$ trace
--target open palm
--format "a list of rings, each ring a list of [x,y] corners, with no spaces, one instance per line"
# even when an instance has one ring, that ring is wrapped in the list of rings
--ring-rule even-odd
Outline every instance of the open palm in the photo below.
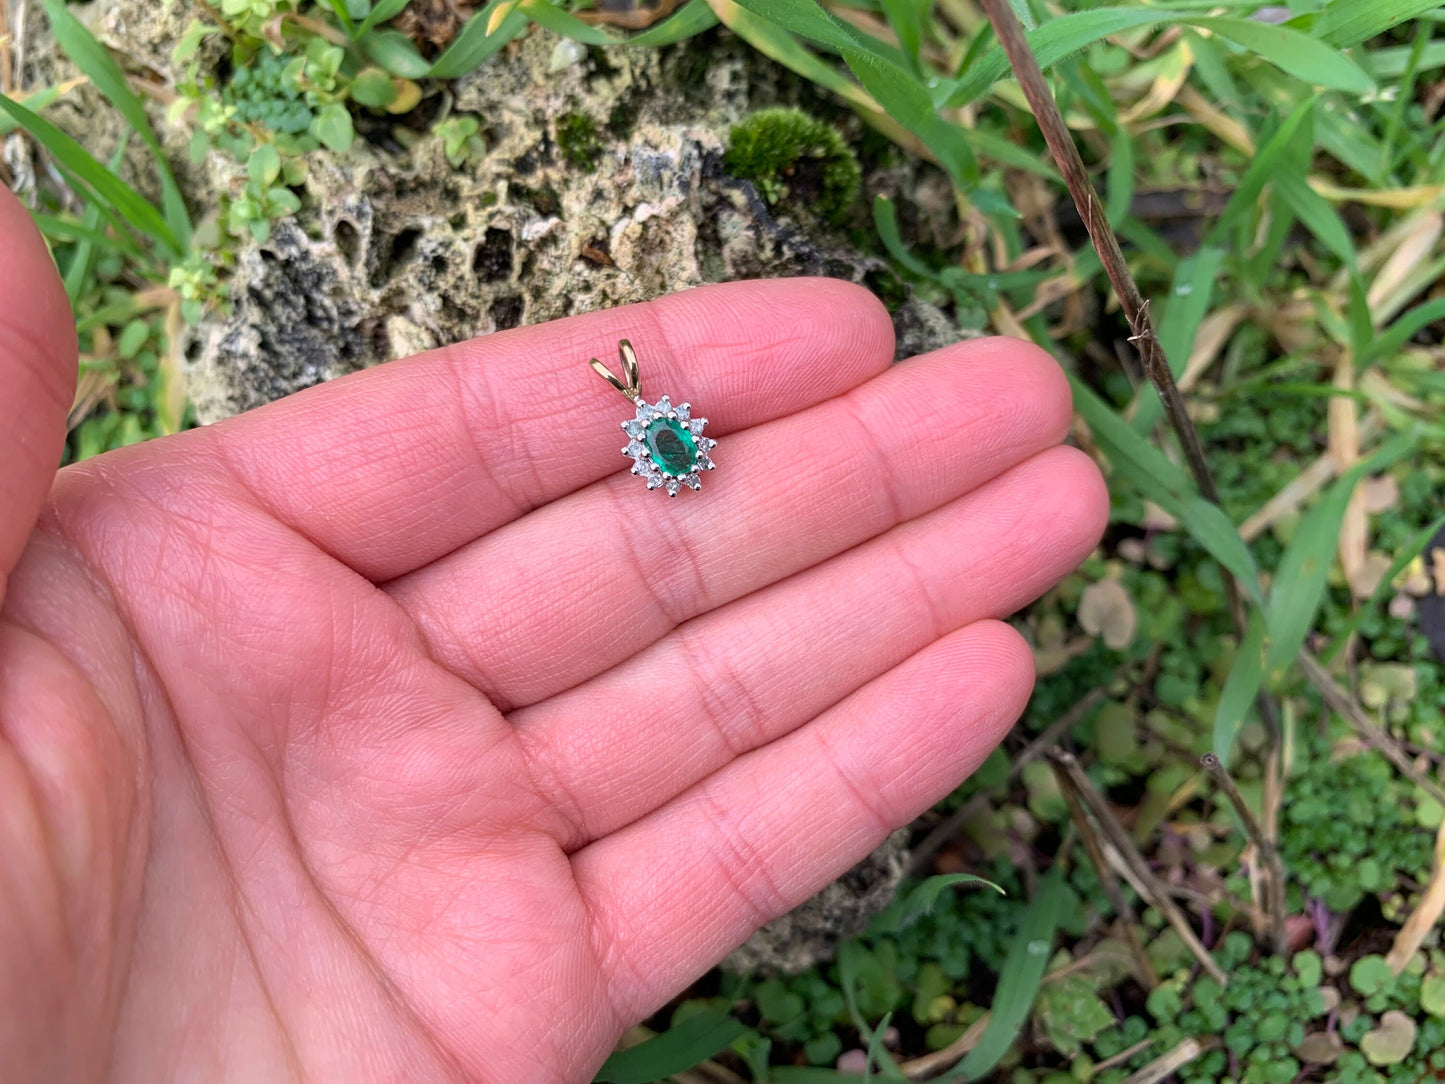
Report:
[[[354,375],[229,421],[52,471],[76,365],[70,315],[43,246],[12,199],[0,196],[0,573],[0,847],[0,1076],[7,1081],[586,1081],[620,1036],[766,921],[803,900],[956,785],[980,762],[1020,711],[1033,681],[1029,651],[1001,618],[1062,577],[1097,540],[1107,503],[1093,465],[1060,443],[1070,418],[1066,383],[1041,351],[1003,339],[970,343],[894,366],[888,317],[862,289],[821,279],[733,284],[485,338]],[[691,399],[721,442],[701,493],[649,493],[618,453],[630,407],[586,367],[624,336],[639,349],[644,395]]]

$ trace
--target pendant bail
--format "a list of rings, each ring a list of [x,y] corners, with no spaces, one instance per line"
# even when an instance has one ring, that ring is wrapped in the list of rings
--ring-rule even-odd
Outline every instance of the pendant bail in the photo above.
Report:
[[[625,380],[620,379],[601,362],[595,358],[590,359],[589,363],[594,370],[630,401],[637,401],[640,397],[640,381],[638,364],[636,354],[628,340],[622,338],[617,345]]]

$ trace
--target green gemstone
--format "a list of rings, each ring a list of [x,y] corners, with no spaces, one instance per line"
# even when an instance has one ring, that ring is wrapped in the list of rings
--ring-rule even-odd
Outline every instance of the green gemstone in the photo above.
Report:
[[[653,420],[645,432],[645,439],[652,460],[662,473],[673,476],[685,475],[694,468],[698,454],[696,444],[689,430],[677,420],[660,417]]]

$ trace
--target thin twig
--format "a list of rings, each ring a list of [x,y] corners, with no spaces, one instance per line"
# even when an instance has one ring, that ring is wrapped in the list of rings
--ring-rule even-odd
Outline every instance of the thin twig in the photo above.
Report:
[[[1265,902],[1269,920],[1271,938],[1277,953],[1283,953],[1287,947],[1285,924],[1285,895],[1286,875],[1277,847],[1262,829],[1253,812],[1246,803],[1233,778],[1215,754],[1207,753],[1201,759],[1201,764],[1228,799],[1243,825],[1246,835],[1260,857],[1265,875]]]
[[[1056,104],[1008,0],[981,0],[981,5],[990,20],[1054,160],[1067,187],[1120,304],[1147,377],[1157,391],[1201,493],[1216,506],[1221,502],[1196,430],[1153,327],[1147,300],[1143,299],[1070,132]],[[1241,637],[1247,624],[1243,598],[1233,576],[1226,570],[1223,579],[1229,609]],[[1278,711],[1271,697],[1262,690],[1256,702],[1271,743],[1279,741],[1281,733]]]
[[[1105,839],[1115,851],[1141,893],[1169,922],[1206,972],[1223,986],[1228,984],[1228,977],[1196,934],[1188,919],[1144,859],[1137,846],[1089,781],[1078,761],[1071,753],[1055,751],[1048,754],[1050,760],[1062,767]]]
[[[1026,765],[1053,746],[1076,725],[1085,719],[1107,696],[1107,686],[1101,686],[1091,690],[1019,752],[1013,759],[1009,773],[1009,779],[1016,777]]]
[[[1133,958],[1139,981],[1151,990],[1158,985],[1159,979],[1137,936],[1138,919],[1125,896],[1105,856],[1097,833],[1087,814],[1073,781],[1063,767],[1056,762],[1052,766],[1063,797],[1088,855],[1098,874],[1103,891],[1123,923],[1128,947]]]
[[[1107,695],[1107,685],[1094,688],[1045,729],[1016,756],[1011,759],[1007,779],[1010,783],[1017,778],[1025,766],[1055,744],[1067,732],[1089,715]],[[911,849],[909,876],[919,876],[926,870],[928,862],[941,847],[957,834],[964,825],[982,810],[988,797],[981,792],[973,796],[931,830],[918,845]]]
[[[1418,770],[1391,736],[1372,721],[1347,690],[1339,685],[1320,662],[1308,650],[1301,650],[1297,660],[1302,671],[1319,692],[1328,707],[1348,721],[1366,743],[1378,751],[1406,778],[1425,791],[1440,804],[1445,805],[1445,788]]]
[[[1155,386],[1181,442],[1202,493],[1217,504],[1218,494],[1200,442],[1151,323],[1148,304],[1135,282],[1069,130],[1058,109],[1008,0],[982,0],[981,4],[991,22],[1090,237],[1118,298],[1146,373]]]

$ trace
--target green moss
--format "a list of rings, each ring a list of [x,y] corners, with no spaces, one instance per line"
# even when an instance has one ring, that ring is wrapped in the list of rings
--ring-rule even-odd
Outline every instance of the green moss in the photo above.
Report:
[[[769,204],[787,203],[810,208],[824,218],[837,219],[857,200],[861,173],[855,153],[835,127],[792,107],[759,110],[733,127],[723,165],[734,176],[750,181]]]
[[[566,162],[573,167],[587,173],[594,172],[603,148],[596,123],[586,113],[572,112],[561,116],[556,123],[556,139],[559,151]]]

